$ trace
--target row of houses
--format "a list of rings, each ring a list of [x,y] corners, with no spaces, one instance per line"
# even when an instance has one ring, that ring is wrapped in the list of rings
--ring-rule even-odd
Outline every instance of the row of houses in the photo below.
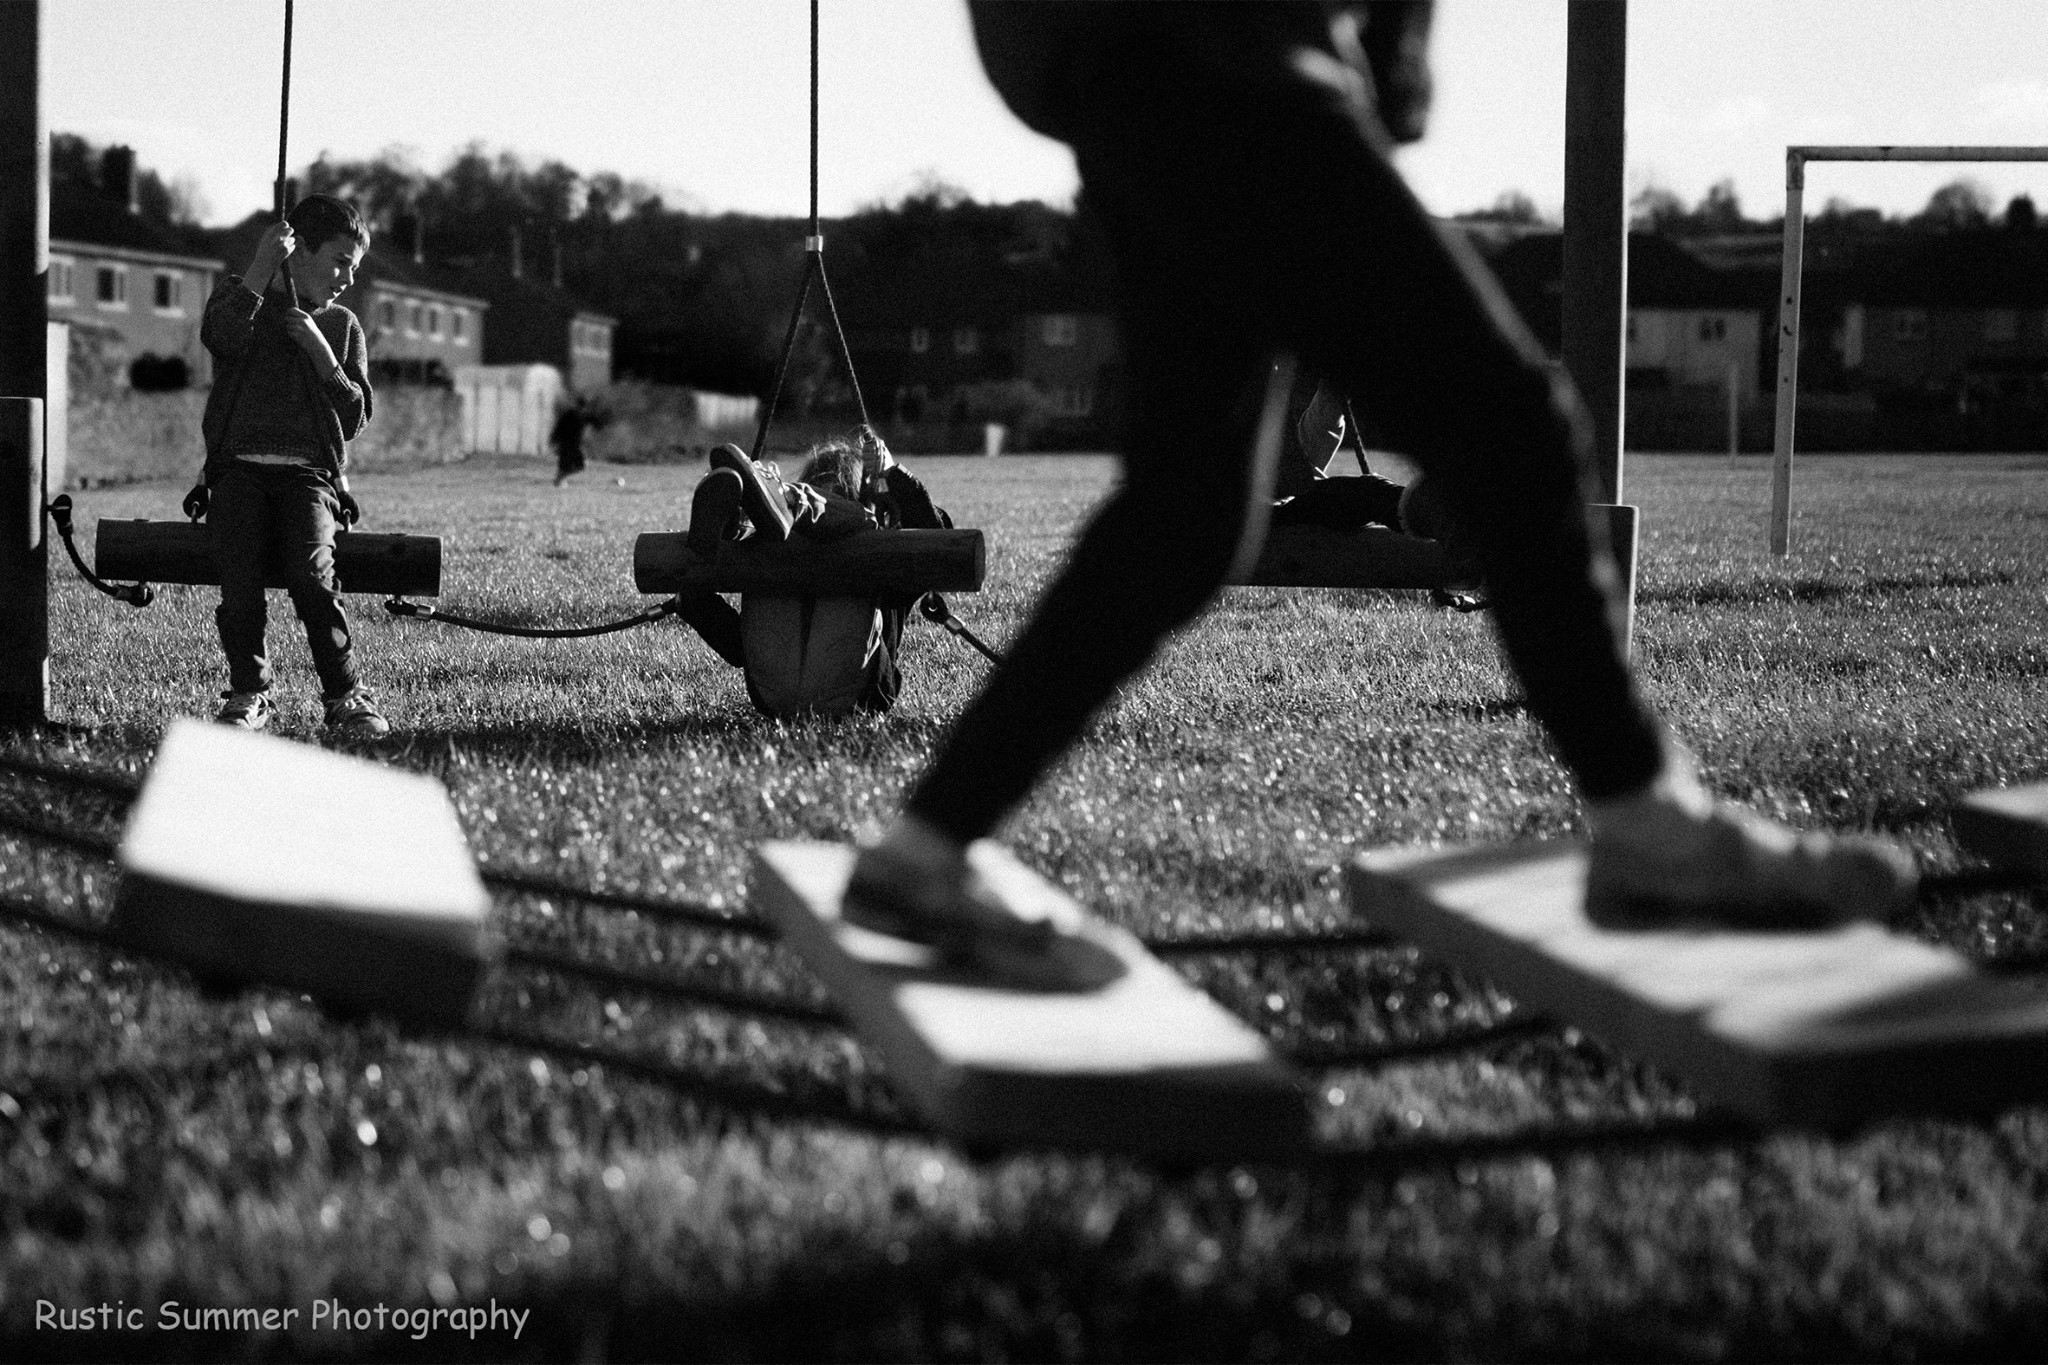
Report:
[[[523,269],[516,243],[510,258],[458,272],[423,261],[416,224],[399,223],[396,231],[375,236],[350,289],[340,297],[367,329],[374,366],[387,378],[448,384],[465,367],[544,365],[554,366],[572,390],[589,393],[612,383],[615,319],[585,307],[561,285],[558,262],[552,279],[536,278]],[[220,256],[198,256],[136,212],[134,156],[118,146],[102,154],[100,194],[62,196],[51,203],[48,305],[50,319],[69,323],[82,343],[127,362],[178,363],[191,383],[210,384],[210,362],[198,335],[205,302],[221,276],[250,257],[266,220],[261,214],[214,238]],[[147,375],[130,365],[119,366],[121,374]]]
[[[1897,418],[1901,411],[1949,415],[1956,439],[1974,435],[2048,443],[2048,229],[1995,228],[1982,231],[1809,240],[1804,269],[1801,389],[1818,409],[1865,414],[1840,430],[1844,442],[1881,442],[1889,428],[1937,444],[1941,434]],[[868,386],[892,397],[890,416],[911,421],[939,407],[957,419],[991,383],[1021,378],[1042,398],[1041,421],[1058,435],[1082,439],[1110,432],[1123,403],[1123,361],[1098,282],[1046,278],[990,261],[969,278],[906,281],[891,297],[865,300],[850,341]],[[1632,440],[1697,447],[1723,440],[1728,398],[1733,396],[1750,444],[1766,444],[1775,384],[1781,245],[1776,232],[1686,242],[1635,232],[1628,239],[1627,366]],[[1562,236],[1552,230],[1473,235],[1520,312],[1553,355],[1561,348]],[[1984,425],[2002,421],[2003,438]]]

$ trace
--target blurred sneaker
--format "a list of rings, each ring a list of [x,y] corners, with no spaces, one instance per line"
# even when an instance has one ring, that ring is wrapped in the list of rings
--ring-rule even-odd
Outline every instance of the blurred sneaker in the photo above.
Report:
[[[916,817],[903,816],[880,841],[861,849],[841,904],[846,920],[861,927],[933,947],[944,961],[1001,985],[1030,990],[1090,990],[1116,979],[1124,969],[1115,954],[1083,938],[1063,933],[1050,919],[1022,916],[1004,902],[967,860],[963,849]]]
[[[729,468],[714,468],[700,481],[693,495],[686,545],[690,552],[703,559],[712,559],[738,520],[745,490],[742,475]]]
[[[367,690],[359,687],[346,695],[325,701],[325,725],[328,731],[345,738],[370,739],[387,736],[392,729]]]
[[[743,485],[742,507],[753,523],[756,534],[764,534],[777,542],[788,540],[793,526],[793,517],[784,495],[783,482],[774,467],[757,464],[736,445],[728,443],[719,446],[710,453],[709,462],[713,470],[728,469],[739,475]]]
[[[1716,802],[1699,783],[1688,755],[1672,750],[1663,773],[1643,793],[1587,806],[1592,835],[1586,898],[1587,915],[1595,924],[1620,929],[1711,927],[1756,931],[1819,930],[1859,919],[1882,920],[1911,907],[1918,883],[1912,859],[1895,845],[1874,838],[1797,832],[1756,814]]]
[[[224,702],[216,717],[217,723],[234,728],[252,731],[262,730],[275,718],[276,708],[267,691],[242,692],[230,690],[222,694]]]

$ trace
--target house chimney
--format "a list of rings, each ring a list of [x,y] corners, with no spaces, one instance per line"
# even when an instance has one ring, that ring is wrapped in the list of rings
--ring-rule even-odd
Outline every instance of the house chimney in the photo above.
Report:
[[[102,154],[100,164],[100,186],[108,198],[124,206],[128,213],[136,213],[139,207],[135,153],[132,148],[125,146],[109,146]]]
[[[417,264],[424,264],[424,218],[422,214],[414,213],[411,219],[411,241],[412,259]]]
[[[510,253],[509,258],[510,273],[514,279],[523,277],[522,241],[520,228],[515,224],[508,227]]]
[[[550,244],[552,260],[552,282],[555,288],[559,289],[563,287],[563,251],[557,230],[550,228]]]

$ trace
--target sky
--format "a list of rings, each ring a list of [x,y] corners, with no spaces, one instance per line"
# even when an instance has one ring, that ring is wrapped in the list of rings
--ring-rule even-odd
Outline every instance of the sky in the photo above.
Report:
[[[808,211],[808,0],[297,0],[289,155],[295,169],[319,154],[354,160],[396,147],[431,171],[468,143],[653,183],[673,207],[796,215]],[[1729,177],[1752,218],[1781,212],[1787,143],[2048,144],[2048,4],[2041,0],[1632,0],[1629,13],[1628,172],[1632,191],[1655,184],[1695,203],[1710,184]],[[208,223],[230,223],[267,204],[276,161],[283,0],[44,0],[44,120],[50,129],[134,146],[143,165],[196,190]],[[1076,184],[1071,155],[1014,120],[980,74],[962,0],[824,0],[822,17],[820,212],[832,217],[941,179],[984,201],[1070,201]],[[1514,189],[1555,217],[1562,203],[1565,0],[1441,0],[1431,50],[1438,91],[1428,139],[1399,158],[1423,202],[1441,214],[1482,207]],[[1809,168],[1808,204],[1816,210],[1832,196],[1898,213],[1916,211],[1936,187],[1964,175],[1982,182],[1998,207],[2022,190],[2048,208],[2048,165],[1829,165]]]

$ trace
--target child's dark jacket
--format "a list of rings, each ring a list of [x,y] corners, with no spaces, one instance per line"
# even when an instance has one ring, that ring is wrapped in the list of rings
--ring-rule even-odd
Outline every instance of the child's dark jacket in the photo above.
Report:
[[[334,373],[322,376],[282,325],[283,303],[257,295],[231,274],[216,287],[207,303],[200,336],[215,362],[215,377],[201,420],[206,453],[204,478],[210,486],[242,450],[304,454],[333,481],[347,472],[347,442],[358,436],[373,414],[373,391],[367,375],[367,343],[363,329],[351,310],[333,303],[311,315],[340,362]]]

